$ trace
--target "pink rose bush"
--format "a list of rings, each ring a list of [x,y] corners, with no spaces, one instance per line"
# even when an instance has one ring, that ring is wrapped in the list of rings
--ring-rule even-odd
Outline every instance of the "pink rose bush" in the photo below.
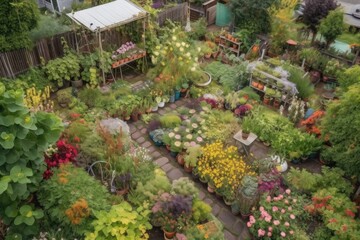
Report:
[[[254,211],[252,215],[250,215],[247,225],[250,231],[256,239],[295,239],[299,226],[298,221],[304,219],[305,216],[300,216],[304,214],[304,206],[306,205],[305,201],[301,196],[293,195],[290,189],[286,189],[285,192],[274,197],[267,195],[263,195],[261,199],[259,208]]]

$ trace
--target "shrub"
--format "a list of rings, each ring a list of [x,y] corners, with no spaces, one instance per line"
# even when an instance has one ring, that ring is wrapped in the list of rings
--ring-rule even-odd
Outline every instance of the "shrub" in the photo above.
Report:
[[[73,98],[72,93],[72,88],[65,88],[67,89],[62,89],[60,90],[56,93],[57,97],[57,99],[58,103],[67,107],[68,106],[69,106],[72,101]]]
[[[80,236],[84,234],[86,231],[91,229],[90,224],[94,217],[93,211],[110,210],[110,195],[105,187],[99,182],[90,176],[82,169],[78,168],[71,164],[62,164],[59,169],[56,169],[52,178],[43,183],[40,188],[38,195],[39,204],[47,211],[51,220],[55,224],[65,228],[70,228],[75,233]]]
[[[196,200],[193,202],[192,211],[192,218],[196,224],[202,223],[206,221],[210,218],[210,216],[212,209],[210,205],[200,200]]]
[[[85,238],[86,240],[107,239],[127,240],[128,239],[147,239],[150,237],[146,231],[152,228],[152,227],[149,221],[149,216],[151,212],[148,208],[147,203],[141,206],[134,210],[128,202],[123,202],[118,205],[115,205],[111,207],[110,211],[99,211],[94,213],[97,219],[92,222],[92,224],[95,230],[92,232],[87,232]]]
[[[163,128],[173,128],[179,126],[181,123],[181,118],[178,116],[174,114],[167,114],[165,115],[160,117],[160,119],[159,119]]]
[[[93,108],[97,103],[102,96],[101,92],[96,88],[86,88],[81,91],[80,90],[78,97],[79,95],[80,100],[86,104],[89,108]]]
[[[34,234],[37,230],[38,219],[42,217],[42,211],[29,204],[28,200],[38,189],[45,167],[43,163],[45,150],[58,139],[62,130],[62,124],[59,118],[52,114],[42,112],[30,113],[24,104],[23,92],[20,90],[15,90],[6,91],[4,85],[0,83],[0,143],[0,163],[1,167],[0,178],[0,217],[5,224],[9,226],[8,234],[17,234],[18,239],[22,236],[28,239],[30,235]]]
[[[172,183],[172,186],[171,193],[174,194],[186,196],[190,196],[194,199],[198,198],[199,192],[192,181],[190,181],[187,177],[183,177],[176,180]]]

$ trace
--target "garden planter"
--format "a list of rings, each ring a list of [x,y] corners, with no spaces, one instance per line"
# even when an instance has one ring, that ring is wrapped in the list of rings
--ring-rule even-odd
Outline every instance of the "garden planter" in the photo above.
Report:
[[[208,81],[203,83],[194,82],[196,83],[193,83],[197,86],[201,86],[199,87],[203,86],[207,86],[211,83],[212,79],[211,75],[207,72],[204,71],[204,74],[208,75],[207,76]]]
[[[243,140],[247,140],[248,136],[249,138],[250,133],[248,132],[242,131],[242,138]]]
[[[294,164],[299,164],[301,161],[301,159],[299,158],[295,158],[290,161]]]
[[[178,153],[180,154],[177,154],[176,158],[178,163],[182,166],[185,164],[184,158],[184,154],[182,153]]]
[[[175,93],[175,101],[180,99],[181,93],[180,95],[180,91],[176,90]]]
[[[191,173],[193,168],[194,167],[189,166],[188,167],[185,163],[184,166],[184,171],[188,173]]]
[[[260,83],[259,82],[257,87],[259,90],[263,90],[264,89],[264,85]]]
[[[152,112],[156,112],[158,109],[158,105],[157,104],[156,106],[152,107],[151,111],[152,109]]]
[[[83,81],[81,80],[77,80],[75,81],[71,81],[71,83],[72,87],[77,88],[79,88],[83,86]]]
[[[182,98],[186,97],[188,90],[189,89],[181,89],[180,94]]]
[[[199,178],[200,182],[205,183],[207,183],[207,179],[205,177],[201,176]]]
[[[254,88],[258,88],[259,83],[254,81],[253,80],[251,84]]]
[[[169,102],[172,103],[174,103],[176,99],[176,96],[175,95],[171,95],[170,98]]]
[[[131,116],[131,120],[135,122],[139,120],[139,113],[132,113]]]
[[[235,202],[233,202],[231,206],[231,211],[233,215],[238,215],[240,212],[239,205]]]
[[[254,206],[258,203],[259,195],[257,194],[253,196],[248,196],[243,193],[243,191],[239,191],[238,197],[237,198],[239,205],[241,215],[246,218],[250,215],[251,211],[251,208]]]
[[[281,104],[280,100],[276,99],[275,99],[273,103],[273,107],[278,108],[280,107],[280,102]]]
[[[263,100],[263,104],[268,105],[270,104],[270,98],[265,96]]]
[[[207,54],[204,55],[206,59],[210,59],[211,55],[211,53]]]
[[[149,113],[152,111],[152,108],[147,108],[149,109],[145,109],[147,110],[144,112]]]
[[[176,232],[175,231],[171,232],[169,232],[163,229],[164,234],[164,238],[167,239],[173,239],[174,235],[175,237]]]
[[[208,185],[207,189],[209,193],[214,193],[215,191],[215,187],[211,184],[208,183]]]
[[[227,206],[231,206],[233,204],[234,200],[232,199],[233,200],[228,199],[225,197],[223,197],[224,202]]]
[[[162,108],[163,107],[165,106],[165,102],[160,102],[159,104],[158,102],[158,107]]]

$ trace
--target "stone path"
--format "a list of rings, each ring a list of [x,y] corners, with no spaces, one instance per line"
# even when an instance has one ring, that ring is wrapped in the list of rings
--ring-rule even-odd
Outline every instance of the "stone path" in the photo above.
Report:
[[[141,121],[130,123],[129,125],[132,138],[140,145],[148,149],[156,164],[164,170],[171,181],[183,177],[187,177],[193,181],[200,191],[200,198],[212,206],[212,212],[223,224],[225,229],[224,232],[226,240],[243,240],[250,239],[250,235],[245,222],[240,216],[236,216],[232,214],[230,207],[226,206],[221,198],[216,197],[214,194],[210,194],[206,189],[206,185],[193,178],[191,174],[185,172],[183,168],[177,163],[175,158],[171,156],[167,150],[163,147],[159,147],[155,146],[149,137],[147,132],[146,125]],[[171,112],[183,105],[186,104],[187,99],[182,99],[174,103],[168,104],[165,108],[159,109],[158,114],[162,115],[166,113]],[[266,155],[267,150],[262,144],[255,142],[251,148],[251,152],[253,152],[255,157],[261,157]]]

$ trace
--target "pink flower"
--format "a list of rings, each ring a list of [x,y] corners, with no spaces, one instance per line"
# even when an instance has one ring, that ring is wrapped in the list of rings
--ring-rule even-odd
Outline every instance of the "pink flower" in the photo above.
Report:
[[[285,202],[285,204],[289,204],[289,201],[287,199],[283,202]]]
[[[258,232],[258,237],[264,236],[266,232],[265,230],[261,229],[259,229]]]
[[[289,227],[290,226],[289,222],[286,222],[283,224],[287,227]]]
[[[281,209],[281,213],[283,214],[287,211],[285,209]]]
[[[293,202],[296,203],[297,201],[297,199],[293,199]]]
[[[277,197],[274,197],[273,200],[276,201],[281,200]]]
[[[250,222],[247,222],[247,226],[249,229],[252,225]]]
[[[283,237],[286,237],[286,233],[285,232],[281,232],[281,234],[279,234]]]
[[[288,232],[292,235],[295,233],[293,232],[295,231],[291,230]]]
[[[269,202],[271,201],[271,196],[267,196],[266,201]]]
[[[268,227],[268,231],[271,232],[272,232],[273,228],[272,227]]]
[[[286,194],[290,195],[291,191],[290,189],[286,189],[285,192]]]
[[[289,211],[292,211],[292,207],[290,205],[288,208]]]
[[[276,224],[276,226],[280,224],[280,221],[279,220],[274,220],[273,222],[275,226]]]
[[[268,232],[267,235],[269,237],[273,236],[272,235],[272,232]]]
[[[280,200],[284,198],[282,194],[281,193],[278,197],[279,201]]]
[[[254,216],[251,215],[249,218],[249,222],[252,224],[254,224],[256,221],[254,217]]]
[[[262,211],[264,211],[264,207],[262,206],[260,206],[259,210]]]
[[[278,211],[278,207],[274,206],[272,208],[273,213],[274,212]]]
[[[290,217],[291,219],[295,219],[295,215],[293,214],[291,214]]]
[[[266,216],[265,219],[266,222],[270,222],[272,218],[271,216]]]

